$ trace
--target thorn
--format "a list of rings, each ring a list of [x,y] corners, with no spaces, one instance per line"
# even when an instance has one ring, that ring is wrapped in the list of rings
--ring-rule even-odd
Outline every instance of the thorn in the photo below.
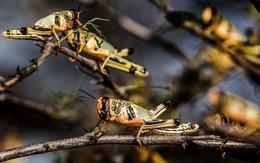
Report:
[[[86,133],[90,133],[88,132],[90,131],[84,128],[83,129]]]
[[[38,59],[39,58],[34,58],[32,59],[31,59],[28,61],[34,64],[36,64]]]
[[[188,145],[187,142],[183,142],[182,145],[183,148],[186,149],[186,145]]]

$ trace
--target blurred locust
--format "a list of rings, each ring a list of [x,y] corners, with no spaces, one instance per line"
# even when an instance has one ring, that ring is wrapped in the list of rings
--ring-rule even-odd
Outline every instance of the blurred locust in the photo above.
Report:
[[[255,65],[260,66],[260,45],[258,44],[258,40],[252,39],[252,37],[256,38],[252,34],[247,38],[239,32],[233,24],[219,13],[215,8],[211,7],[206,7],[202,14],[202,18],[204,27],[204,31],[206,34],[213,35],[219,39],[224,47],[230,48],[234,50],[238,53],[242,55],[243,55],[244,58],[250,62]]]

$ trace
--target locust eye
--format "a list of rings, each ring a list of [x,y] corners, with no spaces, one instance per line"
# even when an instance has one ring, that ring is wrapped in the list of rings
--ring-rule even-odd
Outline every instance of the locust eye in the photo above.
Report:
[[[72,15],[73,19],[79,19],[79,11],[74,9],[70,9],[69,11],[71,12],[73,16]]]
[[[99,110],[98,115],[99,113],[100,118],[106,121],[108,121],[108,117],[109,118],[107,114],[109,109],[109,106],[110,98],[106,97],[102,97],[101,102],[100,108],[98,108],[98,112]]]

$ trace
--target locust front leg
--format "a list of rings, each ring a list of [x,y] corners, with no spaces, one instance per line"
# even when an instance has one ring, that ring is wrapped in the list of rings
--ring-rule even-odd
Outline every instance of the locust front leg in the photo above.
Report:
[[[98,138],[102,136],[102,132],[104,132],[106,123],[106,121],[104,121],[102,125],[100,130],[99,131],[96,136]],[[97,124],[94,130],[97,128],[98,128],[99,124],[101,123],[102,119],[100,119]]]

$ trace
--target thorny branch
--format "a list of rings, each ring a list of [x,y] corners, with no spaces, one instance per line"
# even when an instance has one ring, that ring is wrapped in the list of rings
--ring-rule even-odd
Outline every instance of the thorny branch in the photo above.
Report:
[[[94,72],[95,72],[99,73],[102,77],[100,83],[106,87],[110,88],[113,91],[121,97],[126,98],[127,96],[124,90],[124,89],[112,82],[107,73],[102,72],[99,68],[99,65],[94,61],[76,54],[75,52],[65,47],[61,46],[60,48],[56,47],[54,43],[52,42],[45,42],[43,48],[44,50],[40,58],[36,61],[34,61],[33,65],[21,69],[17,69],[17,71],[14,77],[8,81],[5,82],[0,85],[0,92],[4,91],[6,90],[20,81],[25,78],[29,76],[39,69],[39,67],[42,66],[46,59],[52,54],[53,50],[55,50],[75,59],[81,63],[86,67]]]
[[[28,67],[27,67],[20,69],[18,68],[16,73],[14,77],[11,79],[5,82],[0,85],[0,92],[7,90],[9,88],[14,85],[18,82],[27,77],[33,73],[38,70],[38,69],[52,53],[53,51],[52,47],[54,43],[48,42],[44,45],[44,50],[42,54],[38,60],[34,62],[34,64]]]
[[[101,78],[100,83],[106,87],[110,88],[113,91],[122,98],[126,99],[127,97],[127,96],[124,89],[116,84],[112,81],[111,80],[107,74],[102,72],[99,68],[99,65],[94,61],[76,54],[77,53],[65,47],[60,47],[62,48],[56,48],[54,49],[66,55],[75,59],[81,63],[94,72],[98,72],[102,77],[102,80]]]
[[[135,145],[139,145],[135,141],[135,136],[125,135],[103,136],[98,139],[96,139],[94,131],[93,133],[88,133],[82,136],[71,138],[53,141],[38,143],[20,147],[7,150],[0,152],[0,161],[4,161],[12,159],[26,156],[35,154],[39,154],[61,150],[88,146],[110,144]],[[184,147],[194,146],[198,146],[206,148],[218,148],[222,141],[218,136],[211,135],[203,136],[160,136],[144,136],[140,138],[144,146],[151,145],[179,145]],[[236,142],[232,141],[228,141],[222,149],[228,150],[226,149],[232,149],[236,150],[241,149],[254,150],[256,154],[258,148],[252,144]]]

